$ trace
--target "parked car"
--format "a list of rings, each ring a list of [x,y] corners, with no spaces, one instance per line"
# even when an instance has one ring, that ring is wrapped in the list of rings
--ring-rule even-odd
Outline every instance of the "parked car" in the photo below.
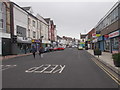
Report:
[[[62,47],[54,47],[54,51],[60,50],[64,50],[66,48]]]
[[[49,51],[50,47],[45,47],[44,49],[44,53],[47,52],[51,51],[50,50]]]
[[[58,47],[58,50],[64,50],[66,48],[62,47]]]
[[[50,46],[49,51],[53,51],[54,49],[55,48],[51,47]]]
[[[83,47],[82,46],[78,46],[78,50],[83,50]]]
[[[58,50],[58,47],[54,47],[53,49],[54,51]]]

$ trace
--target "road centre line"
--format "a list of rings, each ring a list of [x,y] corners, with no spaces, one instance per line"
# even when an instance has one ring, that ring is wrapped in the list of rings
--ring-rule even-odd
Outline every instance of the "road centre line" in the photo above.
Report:
[[[120,80],[110,72],[102,65],[91,58],[93,62],[94,61],[107,75],[109,75],[119,86],[120,84]]]

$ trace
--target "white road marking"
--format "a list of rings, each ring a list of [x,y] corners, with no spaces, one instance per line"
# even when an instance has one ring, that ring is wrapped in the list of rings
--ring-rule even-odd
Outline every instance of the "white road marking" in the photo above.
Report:
[[[51,73],[59,66],[57,65],[52,65],[55,67],[51,68],[53,70],[49,71],[44,71],[44,73]]]
[[[25,71],[26,72],[31,72],[29,73],[34,72],[36,72],[34,71],[42,67],[44,65],[42,65],[38,67],[33,67]]]
[[[62,65],[60,65],[61,68],[53,72],[54,73],[55,73],[59,71],[59,73],[63,73],[62,72],[65,67],[65,66],[64,64],[62,68]]]
[[[41,71],[33,71],[36,73],[42,73],[43,72],[51,66],[52,65],[44,65],[48,67],[43,67],[43,70]]]
[[[58,73],[56,72],[61,73],[62,73],[63,69],[64,71],[65,65],[55,65],[45,64],[43,65],[42,65],[38,67],[33,67],[25,71],[25,72],[30,73]],[[54,70],[58,67],[60,66],[60,68],[56,70]],[[40,69],[42,70],[39,70]],[[47,70],[47,71],[46,72],[46,70]]]
[[[7,69],[12,68],[18,65],[0,65],[0,71],[6,70]]]

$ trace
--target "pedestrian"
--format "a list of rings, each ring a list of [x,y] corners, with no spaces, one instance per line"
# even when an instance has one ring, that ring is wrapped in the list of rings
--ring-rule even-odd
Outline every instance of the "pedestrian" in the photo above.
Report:
[[[34,59],[35,57],[36,49],[33,45],[32,47],[32,51]]]
[[[44,48],[41,46],[39,49],[39,55],[42,59],[43,56]]]

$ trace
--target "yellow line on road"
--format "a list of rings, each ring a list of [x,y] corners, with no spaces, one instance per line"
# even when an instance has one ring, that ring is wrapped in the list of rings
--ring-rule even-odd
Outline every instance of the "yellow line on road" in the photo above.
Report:
[[[91,58],[103,71],[107,73],[105,74],[108,74],[119,86],[120,84],[120,80],[110,72],[102,65]]]

